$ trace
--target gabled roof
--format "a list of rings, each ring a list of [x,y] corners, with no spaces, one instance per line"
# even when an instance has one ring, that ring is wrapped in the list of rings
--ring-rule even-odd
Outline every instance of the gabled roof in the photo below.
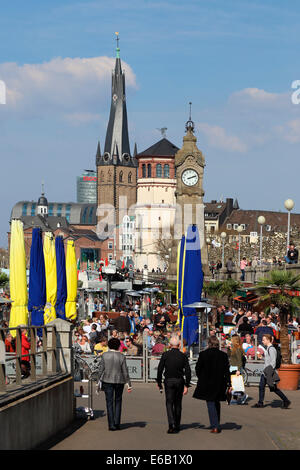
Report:
[[[138,154],[137,157],[138,158],[142,156],[152,156],[150,157],[157,156],[161,157],[164,156],[174,156],[177,152],[180,149],[165,138],[164,138],[159,141],[144,151]]]

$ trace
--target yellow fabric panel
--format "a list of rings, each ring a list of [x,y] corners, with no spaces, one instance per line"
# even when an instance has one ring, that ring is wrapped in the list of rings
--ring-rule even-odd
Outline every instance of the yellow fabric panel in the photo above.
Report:
[[[44,311],[44,323],[46,324],[56,319],[56,313],[55,306],[57,298],[57,283],[56,260],[55,242],[54,235],[50,232],[46,232],[44,238],[43,248],[45,265],[46,287],[46,303]]]
[[[66,302],[65,307],[66,318],[75,319],[77,315],[76,305],[77,289],[77,265],[75,249],[74,241],[69,239],[67,243],[66,262],[66,270],[67,292],[67,298]]]
[[[12,301],[12,305],[10,314],[9,327],[13,328],[23,324],[28,325],[28,296],[26,270],[26,261],[24,237],[23,224],[20,220],[12,220],[11,225],[10,254],[10,297]],[[16,337],[16,331],[12,329],[11,334]]]

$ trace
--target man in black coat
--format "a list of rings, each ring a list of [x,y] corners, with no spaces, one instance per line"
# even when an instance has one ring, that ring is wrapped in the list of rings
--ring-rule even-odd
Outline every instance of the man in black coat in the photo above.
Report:
[[[168,351],[162,354],[157,373],[157,381],[158,387],[162,392],[162,379],[163,371],[165,379],[164,382],[165,389],[166,405],[169,427],[167,432],[170,434],[178,433],[180,430],[181,415],[182,407],[182,397],[187,394],[191,378],[191,371],[187,356],[179,350],[180,345],[180,341],[177,335],[173,335],[170,340],[171,349]]]
[[[231,383],[229,366],[229,362],[227,354],[219,350],[219,341],[215,335],[208,338],[208,348],[204,351],[200,353],[196,366],[196,374],[198,378],[198,382],[193,397],[198,399],[205,400],[207,403],[208,412],[211,426],[211,433],[220,433],[220,402],[227,400],[226,393],[228,389],[231,390]]]

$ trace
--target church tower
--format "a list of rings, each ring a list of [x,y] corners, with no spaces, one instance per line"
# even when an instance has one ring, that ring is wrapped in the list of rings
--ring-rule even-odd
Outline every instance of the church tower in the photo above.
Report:
[[[125,75],[121,64],[118,33],[116,33],[117,37],[117,43],[115,67],[112,73],[111,102],[110,115],[106,135],[104,149],[102,154],[99,141],[96,154],[97,178],[97,196],[98,214],[97,218],[98,226],[102,219],[107,218],[107,213],[100,207],[114,208],[114,218],[110,214],[108,225],[118,226],[122,224],[123,218],[126,214],[128,209],[136,203],[137,191],[137,162],[135,155],[131,155],[129,140],[126,102],[125,83]]]

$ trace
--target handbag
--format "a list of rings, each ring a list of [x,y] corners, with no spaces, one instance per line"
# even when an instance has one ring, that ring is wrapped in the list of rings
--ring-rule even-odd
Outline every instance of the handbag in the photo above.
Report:
[[[239,375],[232,375],[231,377],[231,381],[233,392],[243,392],[244,394],[245,390],[244,381],[242,376],[241,374]]]

